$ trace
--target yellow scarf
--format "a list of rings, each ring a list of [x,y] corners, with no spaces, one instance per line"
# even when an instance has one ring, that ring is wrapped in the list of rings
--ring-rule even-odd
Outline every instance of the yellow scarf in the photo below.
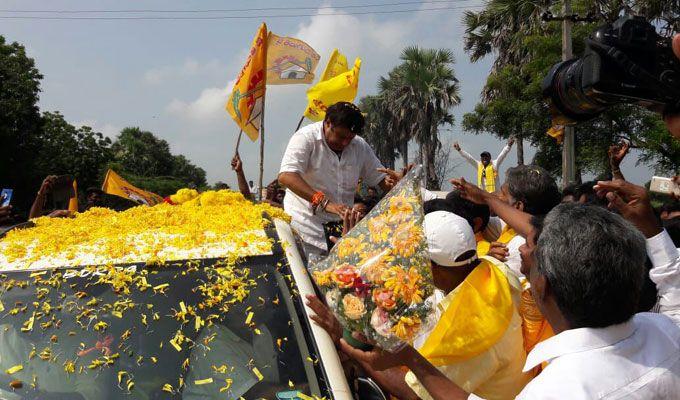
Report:
[[[491,193],[495,192],[495,181],[496,173],[491,162],[485,167],[481,162],[478,162],[478,169],[477,173],[478,181],[478,186],[484,190]],[[482,185],[482,176],[485,175],[485,186]]]
[[[475,235],[477,243],[477,252],[478,256],[483,256],[487,255],[490,249],[490,243],[483,238],[483,234],[480,232]],[[506,244],[510,242],[516,235],[515,231],[507,225],[503,229],[497,241],[498,242]]]
[[[482,257],[481,262],[456,289],[449,294],[439,305],[444,309],[441,318],[419,351],[425,357],[435,366],[448,365],[468,360],[486,351],[498,342],[507,330],[511,320],[514,306],[508,276],[503,272],[504,266],[491,258]]]

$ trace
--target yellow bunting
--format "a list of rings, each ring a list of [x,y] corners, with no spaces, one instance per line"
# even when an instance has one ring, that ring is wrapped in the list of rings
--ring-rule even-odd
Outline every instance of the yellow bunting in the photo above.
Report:
[[[20,371],[23,370],[23,365],[19,364],[21,365],[16,365],[7,369],[5,372],[6,372],[6,374],[10,375],[12,374]]]
[[[196,385],[203,385],[213,383],[213,378],[205,378],[207,379],[195,380],[194,383]]]

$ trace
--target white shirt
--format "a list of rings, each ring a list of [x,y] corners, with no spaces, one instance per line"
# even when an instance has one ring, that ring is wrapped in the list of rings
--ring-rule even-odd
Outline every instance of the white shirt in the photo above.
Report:
[[[511,145],[506,145],[501,151],[496,159],[491,161],[493,168],[498,174],[498,178],[496,180],[496,187],[500,189],[501,183],[501,179],[499,171],[499,166],[504,160],[511,149]],[[463,158],[469,162],[477,170],[482,162],[475,159],[474,157],[464,150],[460,149],[459,152]],[[482,187],[486,187],[486,181],[485,177],[482,177]]]
[[[525,276],[521,273],[521,257],[519,249],[526,242],[525,238],[518,234],[517,234],[507,243],[507,247],[508,253],[507,260],[504,262],[519,280]]]
[[[517,399],[675,399],[680,397],[680,252],[674,246],[667,232],[663,232],[647,240],[647,251],[653,265],[650,276],[657,286],[660,295],[661,314],[640,313],[624,323],[604,328],[579,328],[565,331],[539,344],[529,353],[524,369],[526,371],[544,362],[549,364],[520,394]]]
[[[350,207],[353,205],[356,188],[361,177],[368,186],[376,186],[383,180],[384,174],[377,171],[382,165],[370,147],[363,138],[356,136],[343,151],[340,157],[328,147],[323,134],[323,121],[304,126],[291,137],[282,159],[280,173],[287,172],[299,173],[312,188],[322,191],[331,202],[340,203]],[[319,211],[315,216],[312,211],[311,204],[288,189],[284,201],[284,209],[292,218],[291,226],[298,231],[305,242],[321,249],[327,249],[322,223],[340,219],[335,215]]]

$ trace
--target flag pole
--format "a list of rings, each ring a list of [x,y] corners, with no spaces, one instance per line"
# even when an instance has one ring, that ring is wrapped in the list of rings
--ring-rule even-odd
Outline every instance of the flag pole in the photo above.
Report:
[[[263,95],[262,100],[262,110],[260,126],[260,161],[259,188],[259,192],[257,195],[257,199],[262,200],[263,177],[264,171],[264,151],[265,123],[265,109],[266,97],[267,96]]]
[[[301,125],[304,120],[304,115],[303,115],[300,120],[295,130],[296,133],[299,129],[300,129]]]
[[[239,154],[238,150],[239,150],[240,143],[243,131],[242,128],[239,131],[239,132],[236,145],[235,152],[235,156]]]

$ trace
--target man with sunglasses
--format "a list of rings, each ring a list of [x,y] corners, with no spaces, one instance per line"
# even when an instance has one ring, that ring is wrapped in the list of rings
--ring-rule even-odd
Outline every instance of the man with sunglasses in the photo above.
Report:
[[[278,178],[279,182],[288,189],[284,201],[284,209],[292,218],[292,226],[301,235],[307,256],[322,256],[328,251],[324,235],[323,224],[332,221],[341,219],[345,213],[351,212],[356,188],[360,178],[369,186],[379,186],[385,191],[390,189],[390,184],[385,181],[385,174],[379,171],[383,167],[373,151],[363,138],[359,137],[365,122],[364,117],[358,107],[348,102],[338,102],[328,108],[324,120],[306,126],[297,131],[290,140],[283,157]]]

